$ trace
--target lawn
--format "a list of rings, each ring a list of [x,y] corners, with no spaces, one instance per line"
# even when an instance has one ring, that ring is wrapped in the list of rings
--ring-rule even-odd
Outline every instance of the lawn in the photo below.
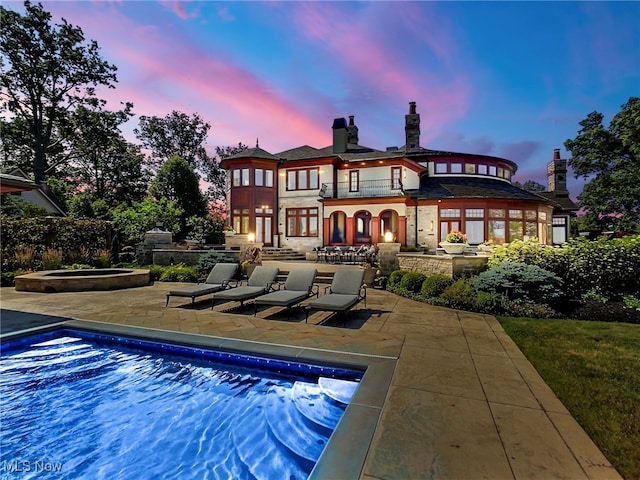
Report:
[[[503,317],[498,317],[500,323],[562,402],[625,479],[640,479],[640,325],[569,320],[549,320]]]

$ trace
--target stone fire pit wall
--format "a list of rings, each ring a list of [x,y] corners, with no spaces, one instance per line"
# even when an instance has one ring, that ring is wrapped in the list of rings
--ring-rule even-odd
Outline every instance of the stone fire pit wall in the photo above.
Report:
[[[400,270],[420,272],[428,276],[439,274],[443,274],[454,278],[458,278],[472,274],[477,274],[485,268],[488,260],[488,255],[432,255],[409,253],[400,253],[396,256]]]

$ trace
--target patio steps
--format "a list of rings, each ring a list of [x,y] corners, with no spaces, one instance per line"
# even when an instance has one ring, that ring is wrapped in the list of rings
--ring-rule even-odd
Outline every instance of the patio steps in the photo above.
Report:
[[[291,261],[306,261],[306,254],[286,247],[281,248],[271,247],[264,247],[262,250],[262,257],[263,261],[266,260]]]

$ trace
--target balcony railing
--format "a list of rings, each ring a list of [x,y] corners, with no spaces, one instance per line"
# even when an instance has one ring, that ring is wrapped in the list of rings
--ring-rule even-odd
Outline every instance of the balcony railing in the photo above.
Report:
[[[357,184],[358,189],[352,191],[350,182],[337,182],[335,192],[334,185],[328,184],[323,184],[319,195],[324,198],[352,198],[398,196],[404,195],[402,188],[397,189],[392,189],[392,180],[365,180],[361,181]]]

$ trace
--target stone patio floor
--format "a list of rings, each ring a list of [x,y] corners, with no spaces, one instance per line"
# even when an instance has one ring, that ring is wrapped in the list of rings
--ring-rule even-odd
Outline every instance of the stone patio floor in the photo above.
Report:
[[[364,480],[455,479],[617,479],[621,477],[557,398],[493,316],[434,307],[400,297],[385,291],[368,289],[366,309],[358,307],[344,327],[343,322],[323,312],[313,313],[305,325],[303,310],[294,311],[290,320],[275,308],[261,311],[254,318],[252,306],[236,313],[227,311],[229,305],[221,304],[211,311],[209,302],[203,300],[190,309],[190,299],[172,298],[169,308],[165,308],[165,293],[179,284],[158,282],[150,286],[106,292],[56,293],[17,292],[12,288],[0,288],[1,326],[3,331],[29,328],[34,317],[40,322],[62,317],[147,327],[290,346],[394,357],[398,361],[360,478]]]

